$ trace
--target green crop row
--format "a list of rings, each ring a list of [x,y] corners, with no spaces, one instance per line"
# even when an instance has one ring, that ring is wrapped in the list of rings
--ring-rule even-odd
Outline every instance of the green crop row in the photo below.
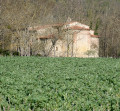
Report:
[[[100,58],[91,58],[87,59],[83,58],[59,58],[25,57],[0,57],[0,111],[120,111],[120,59]]]

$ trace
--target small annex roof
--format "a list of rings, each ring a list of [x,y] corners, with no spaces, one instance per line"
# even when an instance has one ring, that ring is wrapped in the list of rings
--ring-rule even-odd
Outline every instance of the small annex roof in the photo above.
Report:
[[[98,38],[101,36],[95,35],[91,35],[91,37]]]
[[[65,23],[63,27],[63,29],[68,29],[79,30],[83,30],[81,29],[86,30],[90,30],[89,26],[82,24],[76,21],[73,22]]]
[[[82,27],[78,26],[70,26],[72,27],[68,27],[67,29],[76,30],[89,30],[89,28]]]
[[[39,35],[36,39],[36,40],[41,39],[47,39],[54,38],[54,34],[50,34],[52,35],[40,36]]]
[[[90,34],[92,38],[93,37],[98,38],[99,36],[94,34],[94,30],[90,30]]]

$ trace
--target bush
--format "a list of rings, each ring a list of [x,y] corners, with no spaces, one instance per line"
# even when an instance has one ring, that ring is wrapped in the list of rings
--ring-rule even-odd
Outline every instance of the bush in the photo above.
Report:
[[[3,56],[9,56],[10,54],[9,50],[4,50],[3,52]]]
[[[40,54],[36,54],[36,56],[42,57],[42,55]]]
[[[0,49],[0,54],[4,56],[9,56],[10,55],[10,51],[8,50],[6,50]]]
[[[4,53],[3,52],[2,48],[1,50],[0,48],[0,54]]]
[[[19,52],[15,51],[11,54],[14,56],[19,56],[20,55]]]
[[[6,56],[10,56],[12,54],[14,56],[19,56],[20,55],[19,52],[15,51],[12,51],[0,49],[0,55]]]

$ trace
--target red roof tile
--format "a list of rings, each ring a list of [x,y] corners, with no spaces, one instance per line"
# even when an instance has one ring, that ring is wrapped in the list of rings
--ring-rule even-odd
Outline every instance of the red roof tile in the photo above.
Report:
[[[100,36],[96,35],[91,35],[91,37],[95,37],[98,38]]]
[[[51,35],[41,36],[38,37],[37,40],[39,39],[43,39],[54,38],[54,35],[52,33]]]
[[[48,25],[39,26],[31,27],[30,26],[29,30],[38,30],[47,28],[52,27],[61,26],[69,24],[76,22],[78,21],[72,21],[70,22],[64,23],[60,23]],[[82,27],[78,26],[73,26],[69,27],[69,29],[77,30],[86,29],[84,30],[89,30],[89,28]]]
[[[73,27],[68,27],[68,29],[77,30],[89,30],[89,28],[86,28],[78,26],[71,26]]]

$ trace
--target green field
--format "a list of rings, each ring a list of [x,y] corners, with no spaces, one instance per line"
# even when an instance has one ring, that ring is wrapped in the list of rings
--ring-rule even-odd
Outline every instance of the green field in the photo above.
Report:
[[[30,57],[0,57],[0,111],[14,111],[120,111],[120,59],[104,58],[90,58],[86,59],[80,58],[52,58]]]

